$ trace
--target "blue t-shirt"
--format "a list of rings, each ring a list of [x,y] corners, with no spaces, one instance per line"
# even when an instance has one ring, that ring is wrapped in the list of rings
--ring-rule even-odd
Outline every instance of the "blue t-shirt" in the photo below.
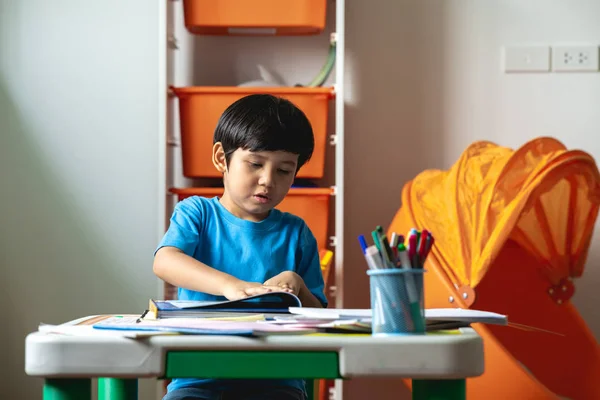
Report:
[[[166,246],[176,247],[188,255],[211,267],[245,281],[262,283],[280,273],[287,270],[295,272],[302,277],[307,287],[322,303],[326,308],[327,305],[316,240],[304,221],[299,217],[273,209],[264,221],[254,222],[235,217],[222,205],[217,197],[209,199],[197,196],[193,196],[181,201],[176,205],[167,231],[157,249]],[[173,380],[169,387],[169,391],[184,387],[203,387],[219,389],[225,389],[242,385],[289,385],[304,391],[304,380],[290,380],[252,381],[179,378]],[[221,296],[216,296],[179,287],[177,296],[181,300],[226,300]]]

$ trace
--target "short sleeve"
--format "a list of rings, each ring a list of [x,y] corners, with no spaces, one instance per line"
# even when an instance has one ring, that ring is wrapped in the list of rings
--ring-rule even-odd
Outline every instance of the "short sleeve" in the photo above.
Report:
[[[203,217],[202,209],[192,202],[190,198],[177,203],[170,219],[170,224],[168,229],[155,251],[155,254],[161,247],[175,247],[183,251],[186,255],[193,256],[199,243],[200,229],[202,225]]]
[[[328,301],[324,293],[324,282],[320,265],[319,254],[316,239],[306,224],[303,224],[300,241],[300,249],[301,253],[300,262],[298,266],[297,272],[303,279],[307,287],[310,291],[321,303],[325,309],[328,305]]]

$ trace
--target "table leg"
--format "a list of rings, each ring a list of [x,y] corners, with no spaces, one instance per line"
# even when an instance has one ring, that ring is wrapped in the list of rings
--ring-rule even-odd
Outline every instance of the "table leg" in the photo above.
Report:
[[[317,400],[317,398],[315,394],[316,389],[318,387],[319,381],[318,379],[306,379],[305,382],[307,397],[308,400]]]
[[[46,379],[44,384],[43,393],[43,400],[91,400],[91,379]]]
[[[98,378],[98,400],[138,400],[138,379],[128,379],[106,378]]]
[[[455,380],[413,380],[412,385],[412,400],[466,400],[466,379],[457,379]]]

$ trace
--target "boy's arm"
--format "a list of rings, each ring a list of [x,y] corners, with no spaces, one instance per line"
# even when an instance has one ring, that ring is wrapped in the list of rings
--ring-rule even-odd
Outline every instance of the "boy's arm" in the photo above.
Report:
[[[298,295],[304,307],[312,307],[323,308],[327,307],[327,299],[324,293],[324,282],[321,270],[319,256],[316,239],[306,224],[303,225],[299,246],[300,256],[296,271],[285,271],[274,277],[266,281],[264,285],[277,286],[292,289],[293,292]]]
[[[266,287],[256,282],[245,282],[202,263],[193,257],[196,248],[200,245],[202,233],[201,228],[205,212],[202,205],[191,199],[185,199],[177,204],[170,221],[170,225],[155,254],[153,266],[153,271],[158,277],[175,286],[219,296],[224,296],[230,300],[242,298],[271,291],[275,289]]]
[[[247,282],[236,278],[231,275],[224,273],[208,266],[187,255],[181,250],[175,247],[162,247],[156,253],[153,265],[153,271],[158,277],[175,286],[219,296],[223,296],[230,300],[234,300],[271,291],[274,289],[256,282]],[[275,290],[282,290],[280,287]]]
[[[317,303],[312,307],[318,307],[327,308],[328,304],[328,300],[324,293],[325,289],[325,285],[319,257],[319,252],[316,239],[307,225],[304,224],[301,243],[301,259],[297,269],[298,274],[302,279],[304,283],[305,294],[303,294],[311,304]]]
[[[302,303],[303,307],[323,308],[324,304],[310,291],[302,279],[302,286],[300,289],[298,296]]]
[[[291,292],[297,295],[301,302],[303,307],[309,307],[322,308],[323,306],[322,302],[316,297],[306,285],[302,277],[294,271],[285,271],[268,280],[264,284],[265,286],[276,287],[286,289],[290,289]]]

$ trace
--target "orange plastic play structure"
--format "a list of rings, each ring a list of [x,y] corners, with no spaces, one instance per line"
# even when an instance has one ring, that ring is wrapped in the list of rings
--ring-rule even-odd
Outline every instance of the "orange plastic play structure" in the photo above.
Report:
[[[403,187],[402,206],[393,219],[388,231],[408,232],[410,228],[427,229],[435,235],[435,244],[426,262],[425,306],[471,308],[507,314],[509,323],[527,325],[519,327],[472,325],[485,341],[485,373],[467,382],[468,399],[501,399],[538,400],[566,398],[576,400],[600,399],[600,349],[592,333],[569,300],[574,292],[574,280],[582,275],[600,202],[600,175],[594,159],[583,151],[569,150],[556,139],[544,137],[535,139],[515,150],[484,141],[472,143],[449,170],[428,170],[421,173]]]

